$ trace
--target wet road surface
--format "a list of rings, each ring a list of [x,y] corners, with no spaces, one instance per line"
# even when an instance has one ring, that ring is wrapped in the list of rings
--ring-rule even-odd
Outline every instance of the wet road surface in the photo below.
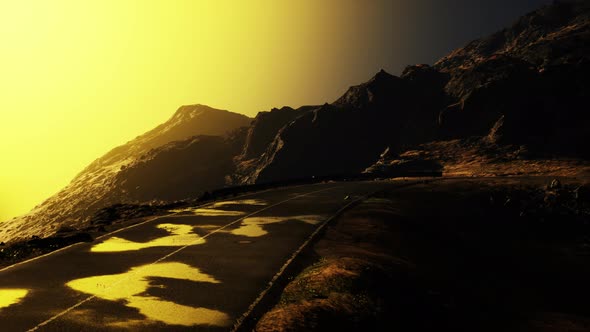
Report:
[[[91,243],[81,243],[43,257],[0,270],[0,331],[87,331],[122,330],[229,331],[291,256],[321,224],[349,202],[345,197],[357,197],[385,188],[400,185],[390,182],[344,182],[301,186],[260,192],[195,208],[173,211],[168,215],[104,236]]]

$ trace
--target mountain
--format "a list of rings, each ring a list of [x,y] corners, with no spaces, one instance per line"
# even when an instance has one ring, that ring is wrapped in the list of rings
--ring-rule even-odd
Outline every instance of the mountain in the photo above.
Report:
[[[590,85],[590,1],[556,1],[552,4],[522,17],[511,26],[488,37],[473,41],[438,61],[433,69],[449,77],[443,89],[449,100],[448,105],[439,112],[437,144],[420,144],[404,151],[391,151],[369,168],[367,172],[383,172],[387,165],[397,168],[406,163],[425,159],[436,161],[453,172],[466,173],[466,164],[477,165],[478,174],[494,174],[499,163],[504,164],[517,160],[516,174],[527,170],[525,159],[590,158],[590,132],[586,129],[590,119],[589,105]]]
[[[589,83],[590,6],[588,1],[557,1],[521,18],[510,27],[485,38],[474,41],[438,61],[434,66],[418,65],[407,67],[399,78],[381,71],[367,83],[350,88],[346,94],[332,104],[327,104],[297,119],[280,130],[277,136],[260,159],[250,179],[256,182],[265,182],[288,178],[357,173],[371,164],[379,164],[381,171],[387,162],[379,155],[387,149],[386,157],[394,160],[402,153],[428,142],[440,142],[479,137],[477,144],[437,145],[441,148],[452,146],[464,152],[474,149],[482,153],[503,154],[523,157],[522,151],[538,158],[590,158],[590,132],[586,129],[590,119],[588,109]]]
[[[0,224],[0,241],[6,241],[16,238],[28,237],[32,235],[44,236],[54,232],[63,226],[80,227],[99,209],[117,203],[126,202],[149,201],[153,199],[169,199],[185,198],[219,186],[224,186],[225,174],[215,177],[215,171],[226,172],[232,169],[222,169],[228,162],[224,162],[218,157],[231,148],[220,137],[250,124],[251,119],[243,115],[202,105],[181,106],[169,120],[150,131],[121,146],[115,148],[92,163],[72,180],[69,185],[25,215]],[[177,177],[171,168],[161,167],[164,156],[171,158],[163,163],[170,165],[175,164],[185,169],[191,168],[191,172]],[[179,151],[185,150],[203,156],[198,160],[176,159]],[[178,187],[178,191],[172,195],[163,188],[174,188],[180,181],[187,184],[183,187]],[[218,163],[202,163],[210,159],[219,159]],[[160,182],[159,186],[150,185],[150,181]],[[140,187],[144,185],[144,191],[137,193]],[[166,194],[160,196],[160,190]]]
[[[269,145],[274,141],[276,136],[283,127],[306,113],[318,108],[320,106],[304,106],[296,109],[286,106],[280,109],[274,108],[269,111],[259,112],[248,129],[244,143],[242,153],[235,159],[236,165],[236,170],[231,176],[231,183],[237,184],[254,183],[259,161],[266,153]]]
[[[511,26],[488,37],[473,41],[431,65],[423,64],[408,66],[398,78],[382,70],[365,83],[353,87],[332,103],[296,108],[285,107],[259,113],[253,120],[244,116],[199,105],[181,107],[168,122],[99,158],[73,180],[70,185],[25,216],[0,225],[0,241],[33,235],[47,235],[62,226],[83,227],[90,217],[101,208],[111,204],[160,200],[168,201],[194,197],[206,190],[227,186],[333,175],[351,175],[363,172],[386,176],[401,170],[441,170],[447,174],[481,175],[562,172],[574,173],[590,159],[589,103],[590,87],[590,1],[558,1],[522,17]],[[571,161],[565,167],[564,159]]]
[[[444,105],[445,96],[442,92],[442,76],[425,66],[416,66],[405,71],[404,75],[400,78],[381,71],[366,83],[352,87],[340,98],[331,104],[326,104],[299,117],[281,129],[260,159],[250,180],[257,183],[289,178],[359,173],[376,160],[384,149],[393,144],[401,148],[406,145],[416,142],[436,138],[433,134],[437,119],[437,110]],[[423,130],[413,130],[419,125]],[[439,89],[430,89],[431,84]]]
[[[114,149],[95,161],[84,170],[79,176],[85,175],[99,169],[110,168],[123,165],[120,164],[130,164],[126,160],[129,158],[134,159],[148,152],[149,150],[163,146],[168,143],[175,141],[182,141],[197,135],[221,136],[235,129],[249,125],[251,119],[243,115],[223,110],[216,109],[203,105],[198,104],[181,106],[169,120],[150,131],[125,144]]]
[[[590,4],[589,0],[561,0],[532,12],[520,18],[511,26],[495,33],[487,37],[472,41],[465,46],[452,52],[438,61],[434,66],[440,69],[451,72],[466,70],[484,62],[492,56],[500,54],[506,54],[540,68],[551,66],[588,62],[590,55],[590,46],[584,42],[589,37],[588,25],[589,15],[588,8]]]
[[[472,135],[483,135],[496,125],[493,138],[503,143],[526,144],[538,151],[552,154],[589,155],[588,145],[581,144],[589,138],[584,124],[590,119],[587,106],[589,89],[588,78],[590,59],[590,1],[558,1],[521,18],[512,26],[489,37],[474,41],[452,53],[435,64],[437,70],[450,74],[451,78],[445,88],[446,93],[457,99],[457,103],[449,106],[441,115],[441,126],[449,136],[456,138]]]

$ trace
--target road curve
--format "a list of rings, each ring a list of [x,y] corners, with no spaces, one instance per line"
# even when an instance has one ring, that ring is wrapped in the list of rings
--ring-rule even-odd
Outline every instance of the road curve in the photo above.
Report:
[[[329,218],[349,202],[345,197],[359,197],[378,190],[400,185],[392,182],[343,182],[300,186],[266,191],[214,203],[203,207],[181,210],[102,237],[91,243],[80,243],[54,253],[0,270],[0,325],[2,331],[115,331],[124,330],[229,331],[266,288],[268,284],[295,252],[323,222]]]

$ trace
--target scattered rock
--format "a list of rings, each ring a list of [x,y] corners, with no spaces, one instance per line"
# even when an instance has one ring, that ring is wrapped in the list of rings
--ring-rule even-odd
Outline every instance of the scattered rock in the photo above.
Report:
[[[561,182],[557,179],[553,179],[549,185],[548,189],[553,190],[560,189],[562,187]]]

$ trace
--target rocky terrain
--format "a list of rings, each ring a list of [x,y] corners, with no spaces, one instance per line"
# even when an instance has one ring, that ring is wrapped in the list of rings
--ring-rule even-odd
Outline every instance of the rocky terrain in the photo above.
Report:
[[[259,162],[255,181],[273,181],[286,175],[294,177],[317,176],[338,173],[355,173],[373,163],[395,166],[400,155],[430,142],[439,142],[441,147],[454,146],[459,154],[475,149],[484,160],[502,156],[505,162],[526,159],[543,160],[561,158],[587,159],[590,154],[590,133],[586,128],[590,115],[588,111],[589,79],[590,3],[586,1],[568,1],[555,3],[523,17],[512,26],[489,37],[474,41],[437,62],[434,66],[420,65],[407,67],[399,78],[382,71],[367,83],[352,88],[340,99],[302,116],[282,129]],[[378,160],[386,148],[388,160]],[[463,139],[463,144],[444,143]]]
[[[50,235],[63,226],[82,228],[99,209],[118,203],[144,203],[192,198],[213,189],[229,186],[316,177],[365,173],[384,177],[404,171],[421,170],[441,170],[444,175],[492,175],[589,174],[590,141],[588,100],[590,84],[590,1],[557,1],[519,19],[510,27],[458,49],[431,66],[423,64],[407,67],[399,77],[381,71],[367,82],[351,88],[335,102],[295,109],[287,107],[260,113],[252,120],[244,116],[199,105],[181,107],[169,121],[98,159],[77,176],[68,186],[24,216],[0,224],[0,241]]]
[[[302,255],[300,273],[290,280],[276,297],[275,305],[252,324],[257,332],[300,331],[491,331],[580,332],[590,330],[590,313],[586,301],[590,293],[588,255],[590,251],[590,199],[588,182],[570,178],[526,177],[497,177],[492,179],[443,178],[380,192],[349,210],[330,224],[323,236]]]
[[[53,234],[62,227],[82,228],[99,209],[113,204],[162,199],[159,195],[149,195],[155,190],[174,185],[184,180],[180,174],[170,175],[175,170],[167,169],[153,172],[161,163],[161,156],[167,156],[190,174],[206,172],[210,175],[200,178],[207,181],[207,185],[223,186],[225,174],[215,177],[216,167],[222,167],[228,162],[221,159],[204,163],[205,158],[186,160],[176,159],[175,150],[184,148],[189,152],[204,154],[215,159],[223,148],[227,148],[221,136],[233,130],[249,125],[251,119],[240,114],[215,109],[202,105],[181,106],[174,115],[165,123],[125,144],[114,149],[95,161],[73,179],[69,185],[25,215],[0,224],[0,242],[37,236],[44,237]],[[186,192],[187,187],[196,183],[185,183],[185,191],[179,190],[177,194],[165,198],[182,198],[202,192],[199,188]],[[160,181],[159,188],[153,188],[149,181]],[[175,167],[172,163],[165,162],[166,166]],[[145,185],[141,195],[137,191]]]

